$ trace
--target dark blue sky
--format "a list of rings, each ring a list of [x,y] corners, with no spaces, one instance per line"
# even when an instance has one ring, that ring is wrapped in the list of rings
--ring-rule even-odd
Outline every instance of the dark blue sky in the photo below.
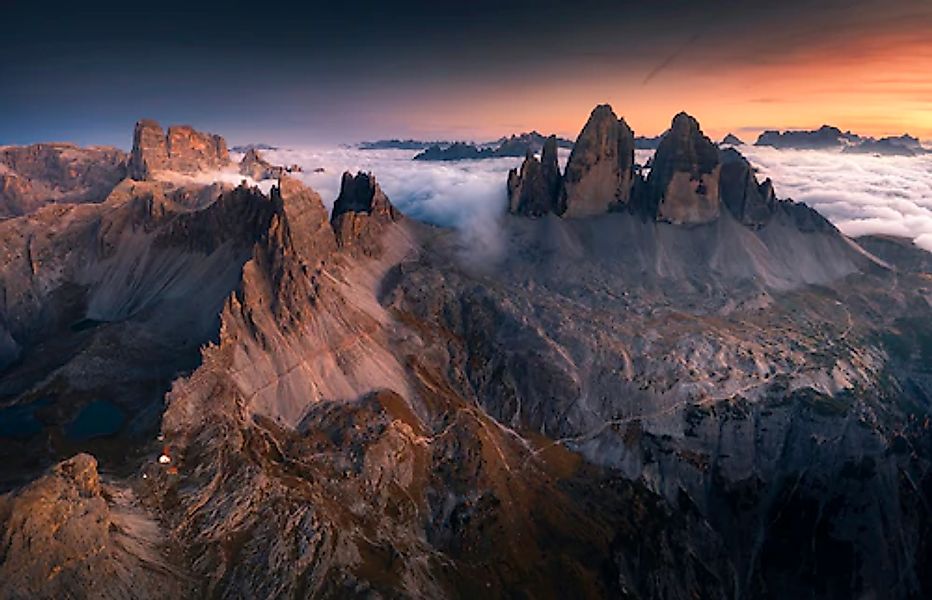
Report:
[[[806,48],[838,54],[852,38],[932,31],[932,14],[928,0],[742,2],[735,0],[646,2],[604,1],[339,2],[319,3],[230,2],[196,7],[168,2],[52,3],[1,0],[3,21],[0,25],[0,144],[61,140],[129,146],[133,123],[142,116],[223,133],[231,142],[266,141],[294,143],[346,141],[397,135],[479,138],[537,127],[572,135],[592,105],[610,99],[622,113],[633,112],[635,130],[657,134],[676,108],[690,108],[693,93],[706,112],[718,78],[756,64],[767,66]],[[719,127],[794,124],[785,112],[765,122],[712,122]],[[688,77],[705,76],[699,86]],[[741,80],[734,89],[754,85]]]

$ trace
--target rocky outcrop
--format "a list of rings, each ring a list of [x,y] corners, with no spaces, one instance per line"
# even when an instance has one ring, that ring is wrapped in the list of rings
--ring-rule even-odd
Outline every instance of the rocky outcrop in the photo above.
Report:
[[[633,132],[623,119],[619,119],[608,104],[596,106],[578,137],[565,169],[564,182],[566,193],[566,204],[565,217],[582,217],[601,214],[618,205],[626,205],[630,202],[633,177],[634,155],[634,139]]]
[[[255,148],[249,148],[245,154],[239,165],[239,174],[249,177],[256,181],[260,181],[266,179],[276,179],[282,176],[286,171],[284,167],[273,165],[264,159]]]
[[[700,224],[715,220],[719,215],[719,187],[720,167],[717,147],[700,129],[697,120],[685,113],[680,113],[673,118],[670,130],[665,134],[657,149],[647,181],[646,207],[657,219],[677,224]]]
[[[634,136],[623,120],[616,117],[610,106],[602,105],[595,108],[577,140],[564,173],[560,175],[553,138],[545,145],[541,160],[529,153],[519,169],[511,169],[507,179],[508,212],[531,217],[551,213],[568,217],[590,217],[616,211],[637,213],[649,219],[680,225],[699,225],[717,221],[724,208],[742,224],[752,228],[762,228],[778,211],[803,232],[831,232],[835,227],[807,206],[776,199],[771,180],[758,182],[751,164],[734,148],[719,149],[701,130],[696,119],[683,112],[675,116],[668,131],[660,138],[645,179],[633,164]],[[741,143],[732,135],[723,142]]]
[[[561,214],[565,211],[565,200],[562,176],[559,169],[557,153],[557,138],[552,135],[544,144],[540,161],[529,151],[520,168],[510,170],[507,181],[509,208],[510,213],[528,216],[539,216],[550,213]]]
[[[381,227],[385,224],[398,220],[401,216],[381,189],[371,173],[359,172],[354,176],[346,171],[342,177],[340,194],[334,204],[330,221],[335,233],[338,244],[342,246],[357,244],[364,248],[377,249]]]
[[[739,138],[732,133],[728,133],[722,140],[719,144],[722,145],[729,145],[731,146],[742,145],[745,143]]]
[[[230,159],[225,140],[221,136],[197,131],[186,125],[170,126],[166,134],[156,121],[145,119],[137,122],[134,132],[133,145],[129,167],[129,174],[133,179],[142,180],[152,178],[154,173],[161,171],[173,171],[185,173],[219,169],[229,166]]]
[[[30,476],[0,502],[0,597],[157,597],[586,598],[929,597],[932,583],[921,567],[929,563],[932,431],[928,419],[929,281],[911,250],[892,273],[844,236],[814,229],[806,206],[780,201],[766,225],[747,227],[727,215],[697,228],[658,223],[633,210],[586,219],[502,219],[498,232],[509,251],[492,265],[464,261],[460,234],[400,218],[370,174],[346,174],[331,216],[315,191],[284,175],[269,195],[248,187],[180,195],[166,181],[123,181],[102,206],[54,206],[0,224],[0,331],[32,321],[58,321],[23,344],[23,361],[0,376],[0,436],[9,431],[9,416],[33,416],[41,443],[2,439],[0,483],[9,487],[11,464]],[[91,445],[109,475],[102,481],[89,457],[79,456],[42,477],[28,462],[82,444],[60,433],[87,404],[102,398],[119,402],[131,423],[112,446],[99,437]],[[736,155],[716,159],[727,210],[754,216],[750,195],[773,196]],[[668,172],[705,175],[705,150],[688,128],[687,143],[675,141],[660,163]],[[146,419],[161,420],[158,432],[145,428]],[[357,252],[375,240],[381,250]]]
[[[719,185],[722,202],[734,217],[747,226],[760,227],[767,223],[776,208],[777,201],[774,193],[772,181],[768,178],[762,183],[758,183],[752,167],[745,157],[731,147],[720,152],[721,166]]]
[[[271,195],[274,211],[265,244],[266,248],[274,258],[273,262],[284,261],[287,255],[289,263],[308,268],[314,267],[324,260],[335,248],[335,239],[328,220],[327,212],[319,195],[296,179],[284,175],[277,186],[272,188]],[[283,273],[284,269],[271,269],[271,273],[278,275]]]
[[[62,598],[71,597],[132,598],[136,597],[175,598],[181,593],[184,576],[165,559],[165,544],[155,523],[144,514],[131,508],[126,501],[131,492],[107,488],[100,480],[95,459],[87,454],[80,454],[53,467],[48,474],[15,493],[0,498],[0,576],[2,595],[6,598]]]
[[[56,203],[71,203],[102,202],[109,192],[126,174],[126,154],[119,149],[107,147],[79,147],[72,144],[56,143],[42,143],[28,146],[14,147],[0,147],[0,219],[28,214],[47,204]]]

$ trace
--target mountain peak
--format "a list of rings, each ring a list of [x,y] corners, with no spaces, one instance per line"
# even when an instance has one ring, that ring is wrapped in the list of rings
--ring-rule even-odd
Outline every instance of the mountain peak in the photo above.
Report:
[[[156,171],[173,171],[187,173],[222,168],[229,165],[230,160],[226,142],[222,136],[198,131],[187,125],[173,125],[165,132],[157,121],[150,119],[142,119],[137,122],[134,130],[133,145],[129,166],[129,176],[138,180],[151,179]]]
[[[634,133],[623,119],[618,118],[610,105],[604,104],[595,107],[579,135],[569,158],[565,172],[566,200],[566,215],[574,217],[588,216],[606,212],[615,205],[626,204],[630,201],[633,178],[634,152]]]
[[[375,248],[379,237],[373,229],[380,229],[384,224],[398,220],[400,216],[371,173],[359,171],[355,176],[349,172],[343,172],[340,193],[334,204],[330,220],[335,233],[338,244],[342,246],[358,242],[364,246],[369,245]]]
[[[558,164],[556,136],[550,135],[543,145],[540,162],[529,148],[520,170],[512,169],[508,176],[509,212],[530,216],[539,216],[549,213],[561,214],[565,209],[565,202],[563,183]]]
[[[693,224],[711,221],[719,216],[719,162],[717,146],[701,131],[698,120],[682,111],[673,118],[670,129],[663,137],[654,156],[652,168],[648,177],[648,205],[658,219],[683,224]]]
[[[745,143],[742,140],[732,133],[728,133],[722,140],[719,145],[729,145],[733,146],[742,145]]]

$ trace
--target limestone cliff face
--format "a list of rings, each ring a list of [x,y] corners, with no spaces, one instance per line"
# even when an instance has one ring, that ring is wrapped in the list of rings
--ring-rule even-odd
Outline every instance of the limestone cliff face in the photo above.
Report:
[[[721,152],[721,163],[719,187],[722,202],[735,218],[747,226],[760,227],[767,223],[776,208],[777,202],[771,180],[767,179],[762,183],[758,183],[750,163],[736,150],[729,148]]]
[[[719,189],[720,169],[717,146],[700,131],[698,121],[685,113],[680,113],[673,118],[671,127],[663,137],[657,149],[647,181],[647,208],[660,220],[678,224],[700,224],[716,220],[720,213]]]
[[[906,245],[874,244],[896,267],[896,273],[829,226],[806,205],[777,201],[767,221],[758,227],[753,195],[773,197],[740,163],[727,178],[719,163],[724,212],[715,221],[687,228],[627,210],[586,218],[503,218],[497,231],[509,252],[481,270],[464,258],[458,233],[400,218],[370,173],[346,174],[331,216],[316,193],[287,176],[267,195],[257,188],[177,190],[169,182],[124,180],[101,205],[50,206],[0,224],[0,359],[8,336],[36,325],[0,381],[0,436],[9,434],[9,416],[35,410],[34,433],[0,442],[0,485],[17,490],[0,498],[0,597],[87,597],[102,589],[116,597],[627,598],[930,597],[932,475],[928,341],[932,337],[927,254]],[[81,445],[64,431],[86,404],[101,397],[120,405],[128,424],[117,434],[90,441],[106,476],[99,477],[92,458],[80,455],[42,473],[34,463]],[[707,174],[695,152],[670,172]]]
[[[164,546],[165,541],[155,524],[140,511],[131,509],[129,492],[108,489],[101,482],[97,470],[97,461],[89,454],[80,454],[53,467],[47,474],[16,493],[0,497],[0,577],[4,598],[40,598],[92,597],[92,590],[106,589],[99,597],[116,598],[146,597],[171,599],[182,593],[183,574],[169,562]]]
[[[556,136],[551,135],[544,143],[540,161],[529,151],[519,170],[513,168],[509,173],[507,183],[510,213],[530,216],[539,216],[549,213],[562,214],[565,209],[565,192],[558,162]]]
[[[126,154],[119,149],[107,147],[91,147],[85,148],[63,143],[42,143],[28,146],[14,147],[0,147],[0,219],[32,213],[46,204],[57,203],[103,202],[109,192],[126,174]]]
[[[338,244],[342,246],[356,245],[365,252],[378,252],[381,229],[385,224],[398,220],[401,216],[381,189],[372,174],[360,172],[355,176],[346,171],[342,177],[340,194],[334,204],[331,220]]]
[[[630,201],[633,177],[634,151],[634,139],[633,132],[623,119],[619,119],[608,104],[598,106],[594,109],[576,141],[565,170],[564,179],[566,194],[566,217],[582,217],[601,214],[618,205],[626,205]]]
[[[197,131],[191,127],[186,125],[169,127],[167,135],[156,121],[145,119],[138,121],[134,131],[133,146],[128,173],[133,179],[142,180],[151,178],[156,171],[173,171],[187,173],[228,167],[230,160],[226,142],[221,136]]]

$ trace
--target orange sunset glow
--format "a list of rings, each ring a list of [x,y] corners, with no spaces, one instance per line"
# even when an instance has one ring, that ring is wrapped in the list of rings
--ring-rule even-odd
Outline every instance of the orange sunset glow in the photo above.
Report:
[[[467,132],[479,139],[510,130],[536,129],[574,136],[594,99],[612,103],[639,134],[656,135],[668,128],[671,116],[682,109],[701,116],[706,133],[718,138],[729,132],[753,138],[764,129],[808,129],[827,123],[873,136],[896,135],[908,132],[922,139],[932,139],[932,36],[916,31],[855,39],[796,50],[791,48],[759,61],[737,61],[716,66],[714,55],[675,58],[662,73],[645,82],[646,66],[619,65],[610,71],[581,68],[572,73],[561,73],[557,83],[543,79],[491,87],[467,85],[429,98],[419,108],[415,131],[436,132],[452,120],[483,124],[482,128],[469,128]]]

